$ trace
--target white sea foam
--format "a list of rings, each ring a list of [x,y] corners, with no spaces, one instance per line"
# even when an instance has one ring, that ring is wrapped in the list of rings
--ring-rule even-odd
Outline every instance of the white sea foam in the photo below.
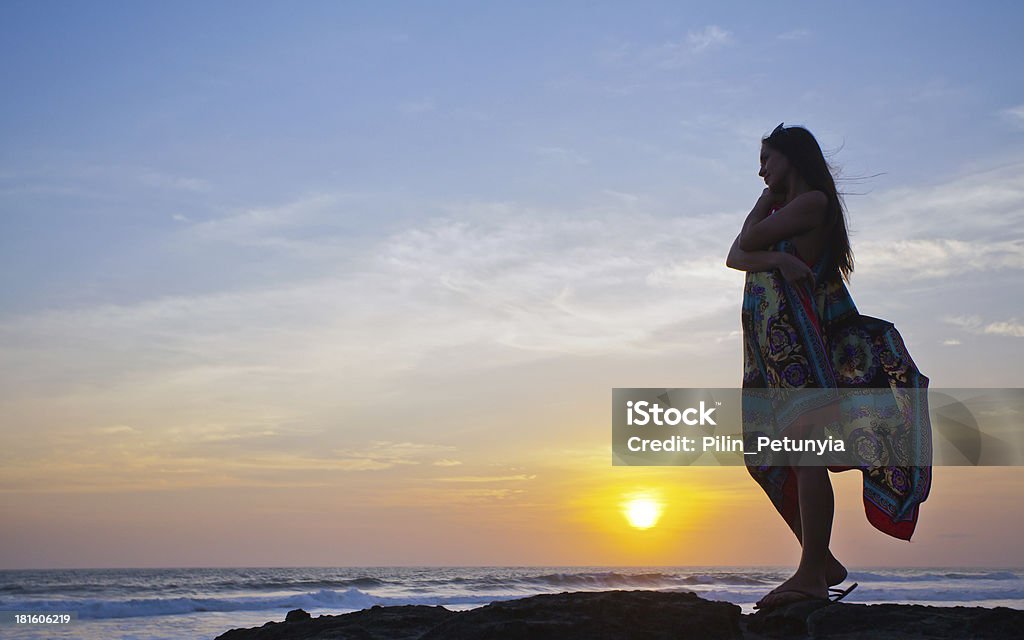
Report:
[[[0,602],[0,610],[15,611],[73,611],[82,619],[95,619],[174,615],[201,612],[221,612],[284,609],[336,609],[340,612],[360,610],[377,605],[385,606],[419,604],[427,605],[464,604],[485,604],[493,601],[519,597],[515,595],[501,594],[406,597],[372,595],[354,587],[343,591],[324,590],[283,596],[230,598],[159,598],[116,600],[81,599],[75,600],[36,599],[26,600],[6,599]]]

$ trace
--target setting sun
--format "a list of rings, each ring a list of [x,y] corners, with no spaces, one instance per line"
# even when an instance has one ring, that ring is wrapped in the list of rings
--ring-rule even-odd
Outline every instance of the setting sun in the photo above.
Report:
[[[629,500],[625,503],[624,510],[624,515],[632,527],[639,529],[648,529],[654,526],[660,518],[662,511],[662,504],[658,501],[650,497],[637,497]]]

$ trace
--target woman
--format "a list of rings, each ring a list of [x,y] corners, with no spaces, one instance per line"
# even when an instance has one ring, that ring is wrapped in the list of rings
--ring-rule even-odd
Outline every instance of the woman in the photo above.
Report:
[[[931,446],[926,397],[927,378],[917,369],[892,323],[859,314],[845,285],[853,271],[853,259],[842,205],[832,174],[813,135],[804,128],[780,125],[762,141],[759,174],[767,185],[742,227],[730,251],[726,266],[747,272],[742,315],[744,342],[743,412],[745,441],[759,434],[823,439],[828,435],[840,438],[854,451],[841,464],[772,462],[746,457],[748,469],[801,542],[801,558],[796,572],[754,606],[766,610],[799,600],[827,600],[830,591],[840,592],[836,600],[850,592],[829,588],[845,580],[848,571],[828,550],[835,502],[827,471],[861,470],[864,477],[864,503],[869,522],[884,533],[909,541],[916,525],[919,505],[928,496],[931,474]],[[857,399],[840,388],[872,389]]]

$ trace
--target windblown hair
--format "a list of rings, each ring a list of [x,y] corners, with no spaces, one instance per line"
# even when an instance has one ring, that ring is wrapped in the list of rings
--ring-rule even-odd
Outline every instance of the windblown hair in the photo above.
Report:
[[[771,134],[762,139],[762,143],[783,154],[800,176],[811,188],[825,193],[828,199],[826,220],[829,249],[828,253],[831,263],[826,265],[825,273],[831,276],[839,275],[848,282],[854,269],[853,255],[848,235],[843,202],[837,190],[833,174],[816,139],[808,130],[800,126],[784,127],[780,124]]]

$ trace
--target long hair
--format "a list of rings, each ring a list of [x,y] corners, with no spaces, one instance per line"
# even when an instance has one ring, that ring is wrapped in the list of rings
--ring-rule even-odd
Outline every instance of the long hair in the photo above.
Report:
[[[838,274],[848,282],[854,269],[853,255],[848,235],[843,202],[837,190],[832,172],[817,141],[808,130],[799,126],[785,127],[781,123],[772,133],[762,139],[762,143],[783,154],[791,165],[811,188],[825,193],[828,199],[826,219],[827,234],[831,264],[826,265],[826,273],[834,276]]]

